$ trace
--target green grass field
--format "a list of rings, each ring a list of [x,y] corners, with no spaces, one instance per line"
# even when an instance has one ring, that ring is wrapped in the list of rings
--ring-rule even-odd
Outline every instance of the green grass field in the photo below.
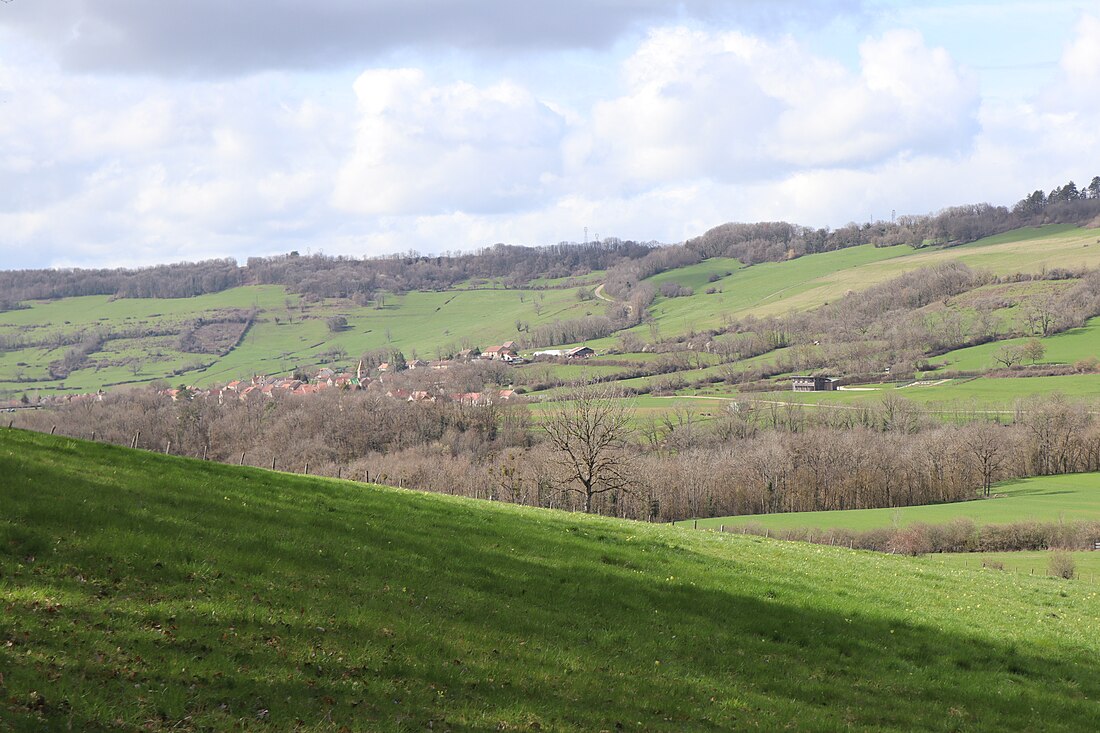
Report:
[[[325,363],[324,353],[341,348],[351,360],[370,348],[401,349],[407,357],[435,358],[441,350],[464,348],[466,344],[484,347],[520,336],[514,323],[519,319],[532,326],[604,312],[600,301],[579,301],[574,290],[463,290],[444,292],[412,292],[402,296],[387,296],[385,308],[358,307],[344,300],[305,305],[278,286],[250,286],[188,299],[112,299],[101,295],[32,304],[30,309],[0,313],[0,335],[19,334],[45,336],[55,332],[73,333],[107,323],[114,328],[169,327],[223,308],[256,308],[260,315],[239,346],[225,356],[179,353],[175,338],[112,341],[96,357],[121,361],[129,355],[141,360],[141,369],[135,374],[127,364],[74,371],[66,380],[19,382],[16,377],[37,378],[45,376],[48,363],[61,358],[70,347],[19,350],[0,354],[0,392],[93,391],[105,384],[149,382],[190,363],[212,363],[209,367],[193,370],[172,380],[201,386],[259,373],[286,373],[298,366],[308,367]],[[349,328],[336,334],[329,331],[325,320],[332,315],[346,315]]]
[[[1031,397],[1059,394],[1077,401],[1095,403],[1100,396],[1100,374],[1075,374],[1066,376],[997,378],[983,377],[941,380],[933,375],[927,378],[931,384],[903,386],[893,383],[854,385],[849,389],[830,392],[796,393],[787,388],[782,391],[739,394],[733,388],[723,385],[712,385],[696,393],[709,397],[773,403],[800,403],[812,407],[835,407],[846,408],[875,407],[891,396],[908,400],[921,410],[947,417],[956,414],[964,415],[976,412],[999,413],[1010,416]]]
[[[929,562],[938,562],[953,568],[976,569],[984,568],[988,572],[1003,572],[1021,575],[1044,577],[1049,575],[1050,551],[1020,551],[1015,552],[961,553],[937,553],[926,556]],[[1090,583],[1100,583],[1100,552],[1090,551],[1077,551],[1068,553],[1074,560],[1078,579]],[[997,565],[1003,566],[1003,571]]]
[[[604,300],[580,300],[574,283],[596,284],[604,273],[594,272],[577,281],[559,278],[536,283],[551,289],[509,290],[493,282],[471,282],[447,292],[418,292],[386,296],[384,308],[362,307],[343,301],[305,303],[276,286],[249,286],[187,299],[116,299],[94,296],[30,303],[30,309],[0,313],[0,335],[44,340],[55,334],[74,334],[100,326],[122,329],[168,328],[223,309],[256,309],[260,315],[241,343],[227,355],[182,353],[174,336],[115,340],[91,357],[98,363],[75,371],[63,380],[48,379],[49,362],[60,360],[71,347],[33,347],[0,354],[0,396],[11,397],[24,393],[91,392],[105,385],[144,384],[159,378],[202,386],[260,373],[286,373],[296,368],[323,365],[334,350],[346,352],[343,363],[373,348],[400,349],[409,357],[431,358],[470,345],[484,347],[521,336],[517,322],[531,327],[604,313]],[[1046,267],[1100,266],[1100,247],[1093,246],[1100,231],[1053,226],[1023,230],[949,249],[875,248],[870,245],[746,267],[735,259],[719,258],[653,276],[653,285],[671,281],[695,288],[692,297],[658,298],[651,308],[652,320],[632,330],[647,341],[721,326],[732,318],[806,310],[920,267],[956,260],[997,273],[1036,272]],[[1072,361],[1096,351],[1095,325],[1081,331],[1049,339],[1046,361]],[[952,368],[985,368],[994,345],[948,355]],[[345,315],[350,327],[339,333],[330,333],[325,320],[333,315]],[[620,343],[617,335],[587,342],[604,351]]]
[[[1100,318],[1093,318],[1083,327],[1073,329],[1048,337],[1039,339],[1045,349],[1045,355],[1036,363],[1057,364],[1073,364],[1079,360],[1093,358],[1100,359]],[[993,356],[1005,346],[1020,346],[1029,339],[1019,338],[999,341],[949,352],[935,361],[944,363],[944,369],[959,371],[977,371],[1003,367]]]
[[[994,498],[952,503],[906,507],[839,511],[801,512],[699,519],[698,528],[713,528],[750,523],[766,528],[791,529],[799,528],[864,530],[920,523],[931,524],[945,523],[957,518],[968,518],[979,524],[1000,524],[1024,521],[1100,520],[1100,474],[1071,474],[1030,478],[1000,484],[994,487]],[[688,519],[683,525],[693,524]]]
[[[1094,728],[1100,685],[1095,585],[952,568],[909,558],[558,513],[188,460],[0,428],[0,730],[363,730],[709,731],[743,729],[915,731],[1012,730],[1080,731]]]

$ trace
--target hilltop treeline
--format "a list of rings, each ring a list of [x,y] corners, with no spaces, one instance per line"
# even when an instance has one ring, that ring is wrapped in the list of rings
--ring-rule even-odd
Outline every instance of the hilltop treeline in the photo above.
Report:
[[[247,263],[248,276],[253,282],[285,285],[291,291],[317,297],[351,297],[370,300],[376,292],[404,292],[412,290],[442,290],[470,280],[499,278],[506,287],[519,287],[537,278],[557,278],[583,275],[593,270],[603,270],[624,259],[634,259],[646,255],[655,245],[609,238],[603,241],[584,244],[563,243],[544,247],[527,247],[499,244],[473,253],[426,256],[415,253],[363,259],[317,255],[307,256],[292,255],[249,259]]]
[[[654,245],[610,238],[600,242],[533,247],[512,246],[500,244],[471,253],[451,253],[427,257],[414,252],[377,258],[332,257],[321,254],[303,256],[296,252],[285,255],[250,258],[242,268],[232,258],[134,269],[77,269],[0,271],[0,310],[14,308],[23,300],[95,295],[137,298],[178,298],[217,292],[244,284],[279,284],[293,292],[315,298],[346,297],[365,302],[373,300],[377,293],[445,289],[470,280],[499,279],[507,287],[525,285],[533,279],[577,276],[604,269],[620,261],[643,257]]]
[[[0,291],[3,295],[0,306],[7,305],[9,309],[24,300],[100,295],[131,298],[182,298],[220,291],[244,284],[243,275],[235,260],[228,258],[192,263],[182,263],[135,269],[83,269],[77,268],[0,271]]]
[[[1071,181],[1048,192],[1034,191],[1011,208],[982,204],[951,207],[928,216],[902,216],[891,222],[852,223],[837,229],[805,227],[785,222],[726,223],[678,245],[662,245],[609,238],[599,242],[532,247],[499,244],[470,253],[450,253],[430,257],[414,252],[373,258],[331,257],[320,254],[302,256],[297,252],[277,256],[249,258],[244,268],[229,259],[132,269],[52,269],[0,271],[0,311],[17,308],[23,300],[93,295],[139,298],[178,298],[216,292],[244,284],[277,284],[309,297],[351,297],[369,303],[378,293],[444,289],[470,280],[497,279],[506,287],[522,287],[537,279],[577,276],[596,270],[608,270],[607,292],[625,301],[642,280],[660,272],[719,256],[735,258],[747,265],[788,259],[870,243],[875,245],[952,246],[1024,226],[1057,223],[1088,224],[1100,216],[1100,179],[1099,175],[1081,189]]]
[[[1041,191],[1031,193],[1011,208],[984,203],[946,208],[935,214],[899,216],[893,221],[878,221],[861,224],[851,223],[835,230],[805,227],[782,222],[747,224],[723,224],[681,244],[658,248],[641,259],[620,263],[608,273],[606,291],[618,297],[627,297],[635,286],[647,277],[715,257],[735,258],[747,265],[770,261],[779,261],[866,244],[880,246],[909,245],[914,247],[959,245],[1022,227],[1057,223],[1088,224],[1100,217],[1100,176],[1096,176],[1086,188],[1080,189],[1071,181],[1047,194]]]
[[[628,447],[617,455],[626,488],[597,496],[596,511],[647,521],[760,513],[901,506],[968,499],[988,493],[995,480],[1100,470],[1100,421],[1087,407],[1055,397],[1025,402],[1005,426],[988,420],[990,415],[960,413],[961,424],[949,426],[908,401],[889,394],[879,404],[856,408],[806,409],[796,405],[742,403],[706,424],[686,408],[640,422],[628,436]],[[230,462],[303,471],[489,499],[578,510],[583,499],[569,490],[560,460],[525,406],[487,399],[474,404],[448,400],[408,402],[373,392],[333,392],[307,397],[284,395],[268,399],[171,399],[147,390],[107,395],[102,402],[85,401],[16,416],[19,426],[130,445],[135,439],[140,447]],[[455,374],[453,387],[468,389],[495,376],[472,368]]]

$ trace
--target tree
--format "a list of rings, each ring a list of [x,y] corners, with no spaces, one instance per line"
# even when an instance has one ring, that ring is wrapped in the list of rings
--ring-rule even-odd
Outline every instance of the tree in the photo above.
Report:
[[[1030,338],[1022,347],[1022,355],[1034,364],[1043,358],[1045,354],[1045,347],[1038,338]]]
[[[1001,364],[1006,368],[1010,368],[1020,362],[1025,357],[1020,346],[1009,344],[1005,344],[994,353],[993,357],[995,361]]]
[[[346,317],[342,315],[335,315],[326,319],[326,323],[330,332],[337,333],[345,330],[348,326],[348,321]]]
[[[1100,176],[1094,176],[1087,188],[1089,198],[1094,199],[1100,199]]]
[[[555,453],[555,461],[561,473],[565,490],[580,494],[584,499],[584,511],[591,514],[593,498],[600,494],[629,490],[631,483],[626,447],[631,430],[629,426],[632,411],[624,400],[611,390],[587,383],[568,401],[559,403],[549,414],[543,428]]]
[[[987,422],[978,424],[966,433],[963,442],[966,450],[981,478],[983,496],[990,496],[991,488],[1007,457],[1005,440],[998,426]]]

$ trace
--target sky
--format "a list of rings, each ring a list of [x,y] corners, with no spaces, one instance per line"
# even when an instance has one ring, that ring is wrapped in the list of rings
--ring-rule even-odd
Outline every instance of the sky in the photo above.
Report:
[[[354,256],[467,251],[497,243],[538,245],[608,237],[676,243],[727,221],[786,221],[819,227],[933,212],[946,206],[985,201],[1010,206],[1032,190],[1090,181],[1100,168],[1100,1],[941,2],[750,0],[557,0],[553,3],[499,0],[0,0],[0,268],[115,267],[304,251]]]

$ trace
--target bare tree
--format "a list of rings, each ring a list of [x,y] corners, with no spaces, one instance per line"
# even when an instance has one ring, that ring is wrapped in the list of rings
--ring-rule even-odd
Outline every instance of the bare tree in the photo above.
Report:
[[[562,474],[564,489],[583,495],[585,513],[591,513],[593,497],[609,492],[620,492],[628,490],[632,484],[626,447],[631,430],[629,423],[633,411],[627,403],[611,390],[587,383],[577,392],[572,400],[560,403],[550,411],[544,429],[555,452],[556,463]]]
[[[1017,345],[1005,344],[993,354],[994,360],[1002,365],[1006,368],[1010,368],[1018,363],[1023,359],[1025,355],[1021,347]]]
[[[988,422],[980,422],[966,434],[963,440],[963,445],[981,477],[983,495],[987,497],[991,495],[991,487],[1002,467],[1007,457],[1007,446],[1000,427]]]
[[[1045,347],[1041,341],[1037,338],[1031,338],[1022,345],[1022,352],[1025,357],[1030,360],[1033,364],[1038,362],[1044,357],[1046,352]]]

